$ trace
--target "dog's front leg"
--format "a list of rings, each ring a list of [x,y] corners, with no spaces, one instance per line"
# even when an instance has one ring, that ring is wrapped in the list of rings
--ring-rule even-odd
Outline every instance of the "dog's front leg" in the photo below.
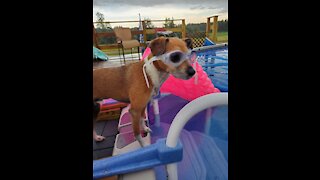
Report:
[[[146,145],[142,138],[140,130],[140,121],[144,115],[142,116],[141,116],[143,111],[144,114],[145,109],[150,98],[151,89],[148,89],[147,92],[142,89],[139,89],[140,85],[134,90],[133,90],[129,92],[129,96],[131,104],[130,110],[129,111],[131,115],[132,125],[134,135],[136,139],[142,147],[145,147]]]
[[[145,107],[141,113],[141,115],[140,122],[141,126],[145,132],[149,133],[153,131],[147,126],[146,127],[145,120],[146,116],[145,112],[146,108]]]
[[[131,106],[131,109],[129,111],[132,117],[131,120],[132,118],[132,126],[134,134],[134,135],[136,139],[139,143],[142,146],[140,147],[144,147],[146,146],[143,140],[140,132],[140,128],[141,110],[137,109],[135,109],[135,108]]]

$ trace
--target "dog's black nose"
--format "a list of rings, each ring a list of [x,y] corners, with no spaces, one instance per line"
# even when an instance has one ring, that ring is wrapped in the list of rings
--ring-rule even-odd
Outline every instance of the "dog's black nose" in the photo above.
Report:
[[[195,69],[194,71],[193,67],[189,66],[186,71],[186,72],[189,76],[193,76],[195,73]]]

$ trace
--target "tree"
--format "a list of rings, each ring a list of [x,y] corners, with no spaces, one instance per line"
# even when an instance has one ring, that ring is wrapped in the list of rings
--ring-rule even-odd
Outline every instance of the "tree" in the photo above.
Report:
[[[186,27],[186,32],[188,33],[201,32],[205,32],[206,30],[206,23],[197,23],[199,24],[189,23],[191,24],[187,24]]]
[[[175,25],[173,19],[174,21],[173,16],[171,21],[170,18],[165,18],[165,23],[163,24],[164,26],[164,28],[173,28],[177,26]]]
[[[97,33],[106,32],[111,32],[113,31],[110,24],[109,23],[105,23],[105,19],[103,14],[99,12],[96,13],[97,21],[98,23],[96,24],[96,28],[95,28]],[[114,37],[102,37],[98,38],[98,43],[101,44],[111,44],[116,42],[116,38]]]
[[[145,24],[147,29],[148,28],[154,28],[155,27],[151,22],[150,18],[144,18]]]
[[[97,18],[97,22],[103,22],[104,20],[105,19],[103,14],[99,12],[96,13]]]
[[[97,24],[97,28],[102,29],[100,30],[105,31],[107,29],[111,28],[110,24],[108,23],[104,23],[105,21],[104,15],[102,13],[98,12],[96,14],[97,18],[97,22],[100,22]]]
[[[223,32],[228,32],[228,20],[227,19],[225,20],[218,21],[218,31]]]

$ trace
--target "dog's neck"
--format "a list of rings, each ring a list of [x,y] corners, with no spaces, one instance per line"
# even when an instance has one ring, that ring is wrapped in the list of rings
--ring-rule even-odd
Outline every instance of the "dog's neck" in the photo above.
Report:
[[[151,81],[153,85],[156,90],[160,90],[159,89],[164,82],[169,76],[169,73],[160,69],[157,69],[160,67],[156,67],[154,64],[154,61],[150,60],[150,62],[147,57],[145,60],[144,58],[144,65],[146,73],[150,78]],[[146,78],[147,87],[148,85],[147,79]]]

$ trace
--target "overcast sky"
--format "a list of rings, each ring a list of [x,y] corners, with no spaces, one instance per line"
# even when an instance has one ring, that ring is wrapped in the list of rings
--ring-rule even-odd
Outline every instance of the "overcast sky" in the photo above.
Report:
[[[103,13],[106,21],[138,20],[140,12],[141,19],[148,18],[152,20],[161,20],[167,18],[186,19],[186,23],[193,23],[206,22],[207,17],[215,15],[219,15],[219,20],[226,19],[228,18],[228,0],[93,0],[93,21],[96,21],[96,13],[99,12]]]

